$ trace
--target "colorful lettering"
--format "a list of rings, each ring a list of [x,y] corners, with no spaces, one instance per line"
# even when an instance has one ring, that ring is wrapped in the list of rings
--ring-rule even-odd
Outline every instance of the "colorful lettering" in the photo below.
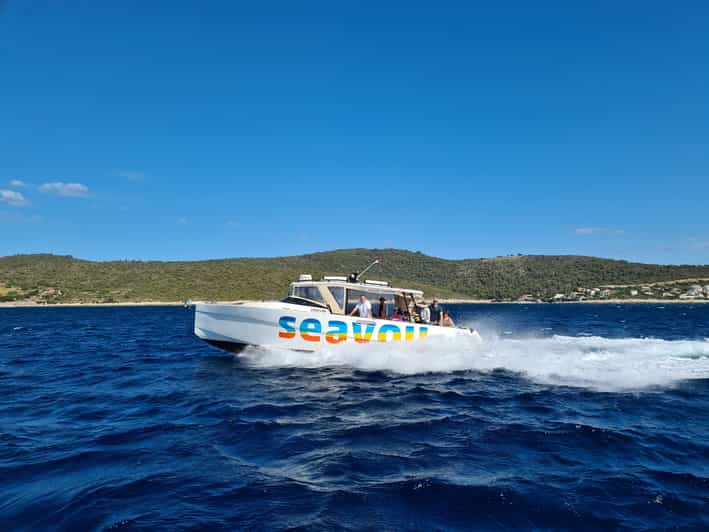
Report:
[[[353,325],[353,329],[355,341],[359,343],[366,343],[370,341],[374,331],[374,324],[367,324],[364,335],[362,333],[361,324],[356,322],[351,325]]]
[[[289,316],[284,316],[279,319],[279,326],[284,330],[279,332],[279,338],[286,338],[290,339],[295,337],[296,333],[295,324],[296,318]]]
[[[300,329],[301,336],[304,340],[314,342],[320,342],[320,334],[322,331],[322,325],[320,321],[316,319],[306,319],[301,322]]]
[[[332,344],[336,344],[346,340],[347,338],[347,325],[345,322],[332,320],[328,322],[328,327],[329,329],[326,334],[326,341]]]
[[[391,324],[385,324],[380,327],[378,334],[378,342],[388,342],[387,335],[388,333],[392,333],[392,339],[395,341],[401,341],[401,331],[399,327],[395,325]]]
[[[279,328],[278,337],[286,339],[294,339],[298,331],[303,340],[310,342],[319,342],[323,339],[330,344],[338,344],[347,340],[349,331],[348,322],[339,320],[328,320],[326,326],[327,330],[325,333],[323,322],[317,319],[311,318],[303,319],[298,328],[296,316],[283,316],[278,319]],[[374,336],[378,342],[401,341],[403,336],[404,341],[411,341],[417,338],[421,339],[428,336],[429,328],[410,325],[396,325],[389,323],[385,323],[378,327],[378,323],[371,323],[351,322],[354,340],[358,343],[369,343]]]

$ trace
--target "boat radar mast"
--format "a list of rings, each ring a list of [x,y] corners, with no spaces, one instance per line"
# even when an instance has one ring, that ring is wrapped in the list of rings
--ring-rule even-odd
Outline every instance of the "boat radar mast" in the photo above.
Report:
[[[383,259],[377,258],[363,270],[360,272],[355,272],[351,273],[348,280],[351,282],[359,282],[359,277],[365,273],[369,270],[374,266],[383,262]]]

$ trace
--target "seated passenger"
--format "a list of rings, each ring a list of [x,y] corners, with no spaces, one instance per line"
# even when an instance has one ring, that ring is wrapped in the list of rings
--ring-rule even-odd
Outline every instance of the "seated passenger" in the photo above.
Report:
[[[402,308],[397,307],[394,312],[390,319],[394,321],[403,321],[403,313],[401,309]]]
[[[454,322],[447,311],[443,310],[441,315],[441,319],[440,320],[439,325],[445,327],[455,327],[455,323]]]

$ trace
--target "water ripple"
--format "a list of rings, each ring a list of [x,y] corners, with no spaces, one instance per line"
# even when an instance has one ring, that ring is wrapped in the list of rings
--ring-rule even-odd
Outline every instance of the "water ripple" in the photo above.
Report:
[[[510,306],[453,307],[457,319],[482,328],[489,343],[477,352],[464,346],[389,352],[388,365],[362,355],[329,356],[327,365],[315,356],[290,357],[285,365],[273,353],[261,361],[219,353],[190,335],[191,312],[182,308],[0,309],[0,526],[4,529],[264,529],[356,530],[367,529],[602,529],[709,528],[709,372],[709,306],[676,307],[686,314],[643,306]]]

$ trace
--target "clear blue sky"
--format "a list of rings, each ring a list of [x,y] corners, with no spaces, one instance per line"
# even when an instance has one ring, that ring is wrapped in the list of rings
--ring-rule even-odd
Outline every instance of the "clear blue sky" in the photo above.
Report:
[[[257,1],[251,2],[42,1],[10,0],[0,10],[0,255],[28,252],[53,252],[87,258],[183,259],[287,255],[343,247],[398,247],[450,258],[490,256],[513,253],[584,254],[663,263],[709,263],[709,3],[704,1],[454,2]]]

